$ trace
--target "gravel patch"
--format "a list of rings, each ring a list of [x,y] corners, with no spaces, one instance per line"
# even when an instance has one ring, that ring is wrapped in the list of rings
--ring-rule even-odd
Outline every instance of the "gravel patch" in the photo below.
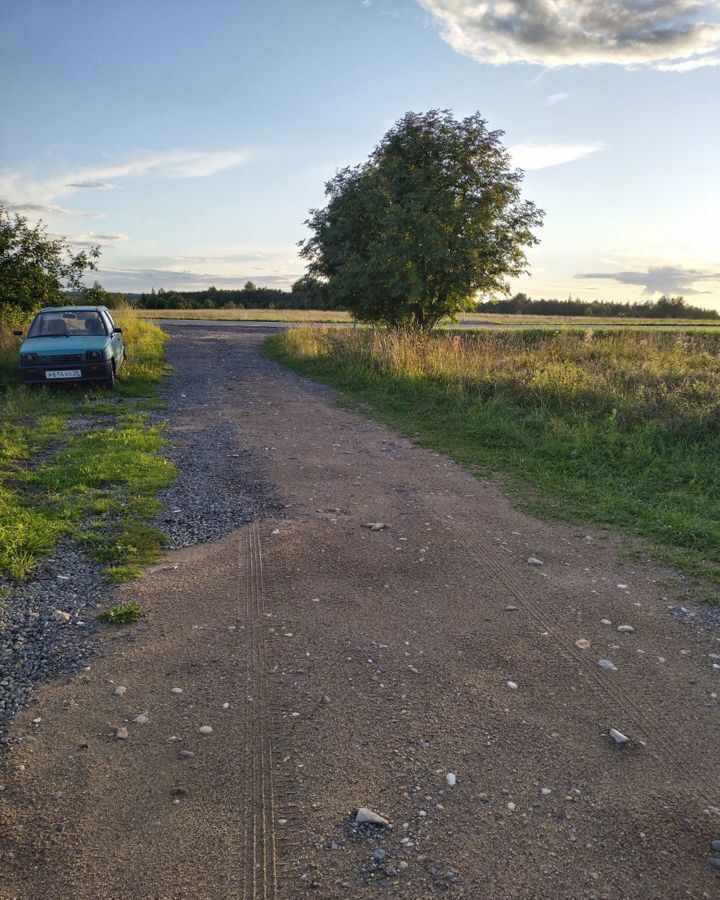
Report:
[[[165,533],[170,550],[218,539],[265,514],[278,514],[282,506],[275,500],[274,488],[262,474],[253,456],[241,447],[241,434],[233,424],[222,419],[225,408],[224,396],[228,386],[257,374],[257,368],[249,368],[246,358],[229,350],[226,342],[198,329],[168,326],[165,330],[172,336],[167,346],[168,360],[176,372],[165,384],[161,395],[168,409],[153,418],[165,427],[172,446],[168,455],[178,469],[178,476],[173,486],[159,494],[164,508],[151,524]]]
[[[69,542],[62,542],[52,556],[46,559],[36,568],[27,582],[19,584],[0,582],[0,586],[9,596],[0,603],[0,725],[17,714],[31,701],[38,683],[49,678],[74,672],[86,665],[93,654],[91,635],[95,629],[92,609],[103,604],[109,590],[100,577],[99,568],[85,557],[83,553]],[[6,743],[0,727],[0,751]],[[67,613],[70,617],[66,620],[58,612]]]
[[[668,611],[674,617],[687,624],[694,625],[704,629],[712,629],[720,627],[720,604],[702,609],[689,609],[684,606],[669,606]]]

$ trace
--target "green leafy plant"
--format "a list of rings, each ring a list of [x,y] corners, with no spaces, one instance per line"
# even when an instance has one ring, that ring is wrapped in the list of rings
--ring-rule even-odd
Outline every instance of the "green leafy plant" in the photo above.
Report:
[[[131,624],[139,620],[144,614],[136,601],[131,601],[126,604],[113,606],[111,609],[105,611],[98,616],[98,620],[106,624],[116,625]]]

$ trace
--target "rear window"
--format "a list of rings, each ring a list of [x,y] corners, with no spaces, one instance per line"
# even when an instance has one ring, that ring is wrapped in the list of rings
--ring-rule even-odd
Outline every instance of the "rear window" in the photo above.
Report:
[[[39,313],[33,322],[27,336],[31,338],[59,336],[107,336],[108,330],[99,312],[92,310],[79,310],[77,311],[49,311]]]

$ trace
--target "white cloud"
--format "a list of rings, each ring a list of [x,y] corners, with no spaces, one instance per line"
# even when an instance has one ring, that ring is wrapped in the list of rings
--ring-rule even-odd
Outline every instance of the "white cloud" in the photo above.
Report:
[[[558,92],[546,96],[544,103],[545,106],[551,107],[556,105],[560,103],[569,98],[571,94],[567,92]]]
[[[642,65],[668,65],[695,57],[708,59],[720,49],[720,0],[563,0],[417,0],[439,23],[442,37],[455,50],[483,62],[497,65],[520,62],[552,67],[609,63],[627,66]]]
[[[106,191],[115,187],[113,180],[153,175],[162,178],[197,178],[210,176],[245,163],[250,159],[250,153],[246,150],[210,151],[194,151],[179,149],[141,155],[128,160],[78,168],[46,179],[33,178],[18,171],[0,171],[0,203],[12,210],[34,214],[52,213],[59,215],[90,217],[102,217],[97,213],[88,213],[70,210],[55,203],[58,199],[70,196],[78,190],[93,189]]]
[[[660,64],[657,68],[662,71],[673,72],[685,72],[694,71],[703,68],[720,66],[720,57],[705,57],[703,58],[688,60],[678,63]]]
[[[587,144],[559,144],[520,144],[509,147],[509,152],[515,165],[527,171],[547,168],[575,161],[604,149],[604,145],[599,143]]]

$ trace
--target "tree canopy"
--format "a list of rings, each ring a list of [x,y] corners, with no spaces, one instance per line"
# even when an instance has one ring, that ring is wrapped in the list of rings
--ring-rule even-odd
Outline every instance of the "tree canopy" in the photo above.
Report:
[[[96,269],[95,261],[100,253],[98,246],[74,253],[63,238],[52,238],[48,236],[45,226],[40,222],[33,226],[29,225],[27,219],[17,214],[13,215],[0,205],[0,307],[7,308],[27,313],[43,306],[58,305],[66,302],[63,290],[83,290],[82,278],[87,271]]]
[[[509,155],[501,143],[502,131],[489,131],[479,112],[458,122],[449,111],[433,110],[423,114],[407,113],[383,138],[366,163],[340,170],[324,187],[328,202],[324,208],[311,210],[307,223],[313,235],[301,244],[301,255],[308,260],[310,275],[326,279],[333,305],[349,309],[357,320],[428,330],[444,318],[474,307],[478,294],[507,291],[507,278],[522,274],[528,265],[523,249],[538,242],[532,230],[542,224],[543,214],[532,202],[521,200],[520,189],[523,173],[512,166]]]

